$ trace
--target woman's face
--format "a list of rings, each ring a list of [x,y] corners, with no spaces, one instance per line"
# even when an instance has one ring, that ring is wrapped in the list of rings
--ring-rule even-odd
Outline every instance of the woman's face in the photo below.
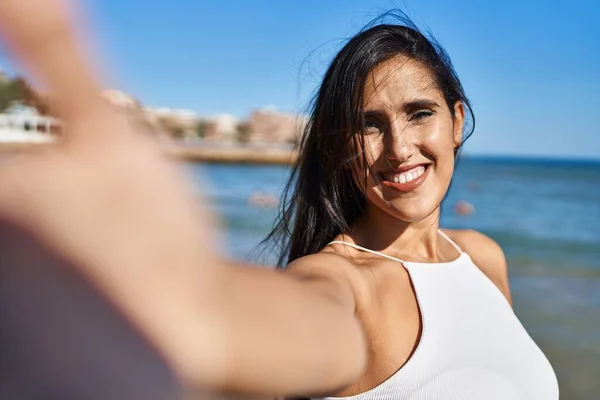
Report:
[[[438,208],[449,186],[454,169],[454,149],[461,144],[464,116],[464,107],[459,101],[454,107],[454,118],[430,71],[418,62],[404,57],[396,57],[377,66],[368,77],[364,92],[366,129],[363,133],[365,148],[365,161],[370,168],[366,171],[367,187],[363,189],[370,206],[374,206],[394,217],[408,223],[418,222],[428,216]],[[358,178],[361,188],[364,179]],[[363,174],[362,165],[358,169]]]

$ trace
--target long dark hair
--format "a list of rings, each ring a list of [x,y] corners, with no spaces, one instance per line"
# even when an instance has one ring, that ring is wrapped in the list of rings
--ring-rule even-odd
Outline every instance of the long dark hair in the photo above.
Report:
[[[299,155],[282,198],[282,208],[272,231],[262,243],[271,245],[279,254],[277,265],[281,268],[301,257],[318,252],[337,235],[347,231],[365,207],[366,199],[356,183],[358,155],[356,149],[364,151],[362,136],[354,133],[362,131],[364,126],[363,115],[364,86],[369,73],[381,63],[399,55],[414,59],[429,68],[453,116],[455,103],[460,100],[468,113],[463,135],[463,143],[472,134],[474,127],[473,111],[448,55],[435,39],[426,37],[403,12],[391,11],[374,20],[348,42],[333,59],[312,102],[310,117],[305,127],[299,146]],[[387,17],[394,17],[395,24],[381,23]],[[455,152],[455,158],[459,155],[460,147]]]

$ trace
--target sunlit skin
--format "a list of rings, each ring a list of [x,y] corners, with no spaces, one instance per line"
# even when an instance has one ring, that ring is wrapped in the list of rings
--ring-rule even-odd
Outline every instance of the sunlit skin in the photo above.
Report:
[[[438,234],[441,203],[449,187],[455,166],[455,149],[461,145],[465,111],[461,102],[454,103],[451,110],[428,69],[417,62],[403,57],[396,57],[381,64],[372,71],[364,88],[366,129],[356,135],[364,135],[367,185],[360,184],[367,199],[366,210],[346,233],[334,238],[386,253],[404,260],[430,263],[454,261],[459,253]],[[421,317],[410,277],[400,263],[336,244],[325,247],[319,254],[301,258],[290,265],[289,271],[304,277],[321,278],[324,289],[337,301],[352,304],[365,332],[368,345],[367,368],[358,381],[333,395],[348,396],[365,392],[386,380],[408,361],[419,342],[421,331]],[[461,246],[510,300],[504,257],[498,245],[486,236],[473,231],[443,231]],[[425,171],[416,181],[416,187],[391,183],[388,173],[420,165],[425,166]],[[358,175],[363,176],[364,171],[359,167]],[[359,177],[356,182],[365,182]]]

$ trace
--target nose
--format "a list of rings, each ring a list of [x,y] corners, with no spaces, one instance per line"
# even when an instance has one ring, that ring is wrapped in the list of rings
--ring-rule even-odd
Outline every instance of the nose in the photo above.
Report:
[[[396,161],[399,163],[403,163],[409,159],[418,151],[416,142],[410,133],[410,129],[405,129],[406,125],[399,122],[400,121],[396,121],[390,125],[384,137],[384,154],[386,159]]]

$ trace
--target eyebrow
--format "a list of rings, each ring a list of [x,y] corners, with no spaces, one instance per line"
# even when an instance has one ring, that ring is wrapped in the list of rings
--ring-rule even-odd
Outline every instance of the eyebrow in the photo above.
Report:
[[[433,100],[425,98],[418,98],[420,99],[415,99],[403,104],[401,108],[405,113],[409,113],[419,109],[440,107],[439,103]],[[365,116],[375,116],[381,113],[379,110],[374,109],[364,111]]]
[[[416,99],[409,102],[403,104],[402,109],[406,112],[414,111],[414,110],[426,108],[433,108],[441,106],[435,101],[430,99],[423,98],[421,99]]]

